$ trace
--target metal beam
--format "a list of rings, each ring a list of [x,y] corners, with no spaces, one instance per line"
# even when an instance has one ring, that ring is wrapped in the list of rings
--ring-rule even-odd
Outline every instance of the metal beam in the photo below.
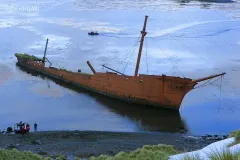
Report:
[[[110,68],[104,65],[101,65],[104,67],[115,72],[120,74],[126,76],[126,75],[120,72]]]
[[[90,68],[95,75],[96,73],[96,71],[95,70],[89,61],[87,61],[87,63]]]
[[[48,43],[48,39],[47,37],[46,46],[45,44],[45,49],[44,53],[43,62],[45,62],[46,55]]]

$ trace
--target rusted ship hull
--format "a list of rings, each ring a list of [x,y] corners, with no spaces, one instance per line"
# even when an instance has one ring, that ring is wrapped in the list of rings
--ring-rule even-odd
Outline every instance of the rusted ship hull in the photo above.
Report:
[[[174,109],[178,110],[185,95],[188,92],[193,88],[193,85],[189,86],[185,86],[187,82],[191,81],[191,79],[181,79],[177,77],[159,76],[155,76],[141,75],[138,77],[118,75],[114,73],[98,73],[94,75],[90,75],[74,72],[70,72],[62,70],[52,68],[44,67],[43,63],[38,63],[33,61],[23,62],[19,59],[17,64],[20,66],[32,71],[60,81],[66,83],[73,85],[80,88],[84,88],[90,91],[96,92],[103,95],[128,102],[133,103],[149,106],[165,108]],[[176,81],[179,81],[178,85],[176,87]]]
[[[145,16],[145,19],[143,29],[141,32],[142,36],[141,37],[140,44],[135,72],[134,76],[128,76],[115,70],[110,68],[103,65],[105,67],[115,72],[97,73],[89,62],[87,62],[93,73],[93,75],[86,74],[53,68],[47,67],[45,65],[46,60],[51,64],[51,62],[46,58],[46,54],[48,39],[47,39],[43,58],[41,59],[37,57],[26,54],[15,54],[18,60],[19,65],[35,72],[40,73],[51,78],[67,83],[71,84],[77,87],[84,88],[91,91],[114,98],[133,103],[157,107],[179,110],[181,104],[184,97],[188,92],[192,90],[197,83],[206,80],[226,74],[224,73],[218,74],[195,80],[188,78],[184,78],[162,75],[142,75],[138,73],[140,62],[144,39],[147,33],[146,30],[146,25],[148,16]]]

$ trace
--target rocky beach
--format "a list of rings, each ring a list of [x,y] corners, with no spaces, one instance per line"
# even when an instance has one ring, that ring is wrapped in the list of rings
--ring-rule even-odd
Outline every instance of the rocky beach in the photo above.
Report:
[[[112,132],[90,131],[43,131],[41,132],[31,132],[27,134],[23,135],[19,134],[19,135],[8,133],[0,134],[0,148],[5,149],[10,149],[15,148],[20,151],[30,151],[44,156],[48,156],[55,157],[60,155],[64,155],[70,158],[75,157],[86,158],[92,156],[98,156],[102,154],[109,155],[114,155],[121,151],[132,151],[142,147],[144,145],[155,145],[159,144],[172,145],[176,150],[184,152],[196,150],[204,147],[211,143],[215,142],[225,137],[209,136],[211,135],[199,137],[187,136],[179,134],[157,133],[141,133],[119,132]]]

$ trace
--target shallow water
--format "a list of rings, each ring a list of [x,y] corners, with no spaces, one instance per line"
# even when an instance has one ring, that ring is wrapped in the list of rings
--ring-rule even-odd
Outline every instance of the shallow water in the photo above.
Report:
[[[192,1],[185,3],[178,1],[138,1],[132,2],[127,0],[121,1],[90,1],[86,2],[81,0],[69,1],[25,1],[20,2],[14,1],[7,3],[0,2],[0,33],[3,37],[0,41],[0,70],[1,74],[0,81],[0,90],[2,109],[0,113],[0,128],[6,128],[21,120],[26,121],[32,124],[36,121],[39,125],[39,130],[58,130],[62,129],[128,131],[132,132],[141,131],[177,132],[181,129],[186,128],[188,134],[202,135],[207,134],[225,134],[239,127],[240,117],[239,97],[240,89],[239,78],[240,22],[239,1],[224,3],[201,1]],[[148,34],[146,38],[140,66],[140,73],[149,74],[164,74],[194,78],[198,78],[221,72],[227,72],[223,79],[219,79],[211,84],[194,90],[187,94],[178,113],[174,113],[164,110],[151,109],[123,103],[81,90],[77,92],[54,83],[50,80],[28,74],[16,66],[16,59],[13,53],[20,52],[30,53],[42,58],[46,39],[49,38],[49,44],[47,54],[48,58],[55,67],[62,67],[72,70],[80,69],[85,72],[91,72],[86,63],[88,59],[97,71],[107,71],[100,65],[105,64],[129,75],[133,75],[137,56],[138,44],[134,46],[137,41],[146,13],[149,17],[147,28]],[[93,37],[88,35],[87,31],[97,30],[101,35]]]

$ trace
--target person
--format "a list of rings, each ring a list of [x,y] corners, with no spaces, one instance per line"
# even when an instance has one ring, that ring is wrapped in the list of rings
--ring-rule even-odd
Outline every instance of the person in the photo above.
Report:
[[[37,131],[37,126],[38,126],[36,122],[35,121],[34,127],[34,131]]]
[[[23,125],[26,123],[24,123],[22,125],[21,123],[20,129],[23,136],[25,132],[25,125]]]
[[[29,132],[30,130],[30,126],[27,122],[26,127],[26,132]]]
[[[18,127],[18,126],[17,122],[14,126],[14,131],[16,131]]]
[[[19,124],[18,124],[20,131],[22,131],[23,125],[22,121],[21,120]]]

